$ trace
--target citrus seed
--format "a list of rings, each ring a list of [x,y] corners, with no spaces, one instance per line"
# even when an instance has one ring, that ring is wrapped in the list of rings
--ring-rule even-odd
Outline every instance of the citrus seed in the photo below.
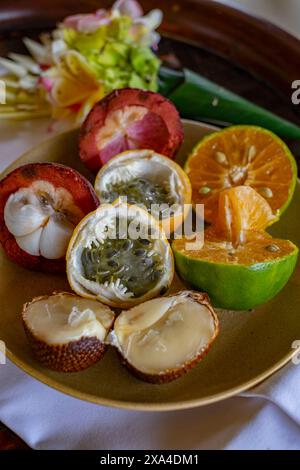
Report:
[[[271,244],[267,246],[266,245],[266,250],[268,250],[270,252],[276,252],[280,251],[280,248],[275,244]]]
[[[263,197],[268,198],[272,198],[273,196],[273,190],[272,192],[271,188],[267,187],[264,187],[259,189],[259,192]]]
[[[217,151],[215,155],[215,158],[218,163],[224,163],[228,164],[228,161],[226,156],[225,153],[218,151]]]
[[[200,194],[208,194],[211,190],[211,188],[207,186],[204,186],[200,188],[199,191]]]
[[[254,158],[256,154],[256,147],[253,145],[251,145],[248,150],[248,162],[252,162],[252,161]]]

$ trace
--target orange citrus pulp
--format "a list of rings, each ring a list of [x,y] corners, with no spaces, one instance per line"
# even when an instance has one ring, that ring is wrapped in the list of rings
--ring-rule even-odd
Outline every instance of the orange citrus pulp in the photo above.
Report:
[[[194,149],[186,162],[185,169],[190,179],[192,187],[192,199],[194,204],[205,204],[205,221],[212,223],[218,211],[219,194],[222,190],[241,185],[251,186],[258,191],[260,195],[266,199],[270,205],[274,214],[281,214],[291,200],[295,187],[297,175],[297,170],[294,158],[285,143],[273,133],[265,129],[254,126],[233,126],[209,135],[202,140]]]

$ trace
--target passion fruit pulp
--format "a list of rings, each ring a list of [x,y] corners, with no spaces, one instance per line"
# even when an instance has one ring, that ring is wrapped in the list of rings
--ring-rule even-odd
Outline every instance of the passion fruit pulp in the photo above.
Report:
[[[78,294],[88,298],[96,298],[109,306],[127,308],[167,291],[174,276],[173,256],[168,242],[163,231],[156,220],[144,210],[136,206],[130,206],[119,200],[111,205],[103,204],[95,211],[84,218],[75,230],[69,245],[67,255],[67,274],[72,289]]]
[[[140,204],[156,218],[160,220],[161,224],[165,231],[168,238],[173,231],[182,223],[188,213],[191,200],[191,188],[189,180],[184,172],[178,164],[165,157],[151,150],[131,150],[123,153],[113,158],[105,165],[101,169],[96,177],[95,184],[95,190],[99,198],[101,203],[110,203],[117,199],[119,196],[126,197],[129,204]]]
[[[119,234],[117,229],[116,239],[107,239],[101,244],[92,243],[91,247],[87,247],[82,251],[81,260],[85,277],[89,280],[103,285],[107,284],[120,282],[128,292],[132,293],[134,297],[140,297],[155,287],[157,280],[161,277],[164,268],[162,255],[155,249],[155,243],[150,237],[133,240],[120,238]],[[117,218],[117,228],[120,224],[120,220]]]
[[[132,149],[150,149],[172,158],[183,141],[183,130],[179,115],[174,105],[160,94],[148,91],[130,88],[124,88],[113,92],[105,97],[94,106],[81,127],[80,136],[80,156],[85,165],[92,171],[96,171],[114,156],[124,151]]]

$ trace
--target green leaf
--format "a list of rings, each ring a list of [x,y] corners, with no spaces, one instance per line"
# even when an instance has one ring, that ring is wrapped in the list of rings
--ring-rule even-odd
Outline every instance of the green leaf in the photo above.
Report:
[[[291,122],[284,119],[221,87],[215,83],[187,69],[182,72],[173,71],[165,68],[160,70],[159,77],[159,91],[173,101],[182,116],[198,120],[204,120],[223,124],[241,124],[258,125],[266,128],[274,132],[283,137],[294,139],[300,139],[300,128]]]

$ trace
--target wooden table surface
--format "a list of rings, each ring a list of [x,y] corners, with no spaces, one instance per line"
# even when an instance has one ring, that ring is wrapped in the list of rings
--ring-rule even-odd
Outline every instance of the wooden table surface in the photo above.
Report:
[[[159,49],[160,56],[169,63],[178,66],[186,66],[225,87],[262,106],[300,125],[300,109],[291,103],[291,82],[300,78],[300,42],[292,36],[267,22],[245,14],[228,6],[207,0],[188,0],[182,1],[158,0],[141,0],[146,11],[152,8],[161,8],[164,13],[164,21],[161,28],[163,36]],[[24,51],[21,41],[23,35],[35,37],[43,30],[51,29],[58,20],[69,14],[90,11],[99,8],[99,0],[45,0],[41,1],[31,0],[11,0],[0,7],[0,55],[4,55],[9,51]],[[27,448],[23,442],[0,424],[0,450]],[[299,162],[300,142],[288,142]],[[108,0],[101,0],[101,6],[108,6],[113,3]]]

